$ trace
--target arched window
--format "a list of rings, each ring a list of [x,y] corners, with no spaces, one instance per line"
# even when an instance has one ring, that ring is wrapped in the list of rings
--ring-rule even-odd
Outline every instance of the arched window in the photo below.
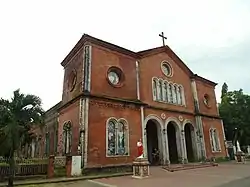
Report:
[[[172,87],[173,99],[173,103],[176,104],[177,104],[177,89],[175,88],[177,88],[175,84],[173,84]]]
[[[117,120],[114,118],[108,120],[106,125],[107,125],[106,135],[107,151],[106,155],[109,156],[124,156],[128,155],[129,148],[128,139],[129,134],[128,129],[128,125],[126,121],[127,120],[121,119]]]
[[[181,97],[181,91],[179,86],[176,86],[177,96],[177,104],[180,105],[182,104]]]
[[[184,90],[183,86],[179,86],[180,96],[181,105],[185,105],[185,99]]]
[[[220,152],[221,150],[219,138],[217,130],[218,129],[212,128],[209,130],[210,136],[210,140],[211,144],[212,152]]]
[[[153,100],[156,101],[157,99],[157,81],[158,83],[157,79],[154,78],[152,82],[152,88],[153,96]]]
[[[162,80],[159,80],[159,89],[158,87],[159,92],[159,96],[158,100],[161,101],[163,101],[163,84]]]
[[[65,154],[69,154],[71,152],[72,140],[72,126],[70,121],[69,121],[65,123],[63,127],[63,146],[64,148],[63,151],[64,149],[63,153]]]
[[[173,103],[173,96],[172,85],[170,82],[168,85],[168,101],[169,103]]]
[[[165,80],[163,86],[163,100],[166,102],[168,102],[168,84]]]

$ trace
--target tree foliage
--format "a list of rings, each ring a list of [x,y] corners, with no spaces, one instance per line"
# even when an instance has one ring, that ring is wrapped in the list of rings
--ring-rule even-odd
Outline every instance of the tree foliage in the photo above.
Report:
[[[10,162],[10,166],[13,170],[14,164],[14,154],[17,149],[22,145],[26,143],[30,140],[31,135],[31,128],[37,125],[44,125],[43,115],[44,117],[44,112],[41,106],[42,103],[40,98],[34,95],[27,95],[20,93],[19,89],[15,91],[14,90],[14,94],[11,100],[0,99],[0,155],[9,158]],[[9,187],[13,185],[13,175],[12,179],[9,183]]]
[[[230,140],[237,139],[240,141],[241,145],[249,145],[250,143],[250,96],[246,94],[244,94],[242,89],[233,91],[228,91],[228,87],[226,83],[224,83],[222,87],[221,96],[221,102],[219,105],[219,109],[220,115],[223,119],[226,135],[227,139]]]

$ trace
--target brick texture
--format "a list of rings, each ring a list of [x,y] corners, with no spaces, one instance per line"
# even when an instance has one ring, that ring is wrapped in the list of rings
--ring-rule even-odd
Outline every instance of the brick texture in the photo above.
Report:
[[[174,58],[165,51],[137,59],[133,56],[129,55],[90,42],[92,47],[91,66],[91,87],[90,94],[95,95],[122,99],[133,100],[137,100],[136,77],[136,60],[139,60],[140,86],[140,91],[141,101],[153,107],[146,108],[144,112],[145,118],[152,113],[160,119],[163,112],[166,116],[166,118],[171,117],[177,118],[181,116],[185,119],[192,120],[195,127],[195,111],[193,95],[191,85],[191,75],[187,68],[179,64],[183,63],[178,58]],[[133,104],[128,104],[128,102],[120,102],[113,100],[90,98],[88,120],[88,130],[87,167],[97,167],[107,165],[114,165],[131,163],[137,154],[136,143],[142,136],[141,121],[141,114],[140,109]],[[129,124],[129,155],[121,157],[106,157],[106,122],[110,117],[121,118],[125,118]],[[63,95],[62,100],[64,105],[82,93],[83,67],[83,52],[81,48],[77,53],[65,67],[65,71],[63,87]],[[180,106],[155,102],[152,98],[152,77],[159,77],[175,83],[180,84],[184,87],[186,106]],[[220,119],[208,117],[202,117],[207,156],[226,156],[225,151],[222,125]],[[79,120],[80,102],[79,99],[59,110],[59,134],[58,143],[61,144],[62,138],[62,132],[63,124],[69,120],[72,122],[73,128],[72,154],[77,154],[77,148],[79,141]],[[219,116],[216,105],[214,87],[204,81],[196,80],[197,90],[201,113],[212,116]],[[111,86],[107,80],[107,70],[113,66],[119,67],[123,71],[125,78],[122,86],[118,88]],[[213,126],[217,128],[220,136],[222,151],[221,153],[212,153],[209,136],[209,128]],[[166,59],[171,65],[173,69],[173,76],[169,78],[164,75],[161,70],[161,62]],[[75,89],[71,92],[68,86],[70,73],[75,69],[77,73],[77,79]],[[204,94],[208,94],[210,107],[205,106],[203,100]]]

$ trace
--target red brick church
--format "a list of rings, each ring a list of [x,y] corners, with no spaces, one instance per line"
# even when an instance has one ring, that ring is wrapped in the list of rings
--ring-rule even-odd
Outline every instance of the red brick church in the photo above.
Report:
[[[144,155],[152,163],[164,164],[196,161],[206,158],[226,156],[224,128],[222,120],[219,116],[215,95],[215,89],[216,83],[201,77],[191,71],[179,57],[167,45],[138,52],[134,52],[85,34],[78,42],[61,63],[64,68],[64,77],[62,101],[47,112],[48,116],[47,123],[46,145],[47,155],[56,152],[60,155],[81,155],[84,168],[100,167],[131,164],[137,155],[137,141],[142,139],[144,150]],[[56,125],[49,125],[51,122]]]

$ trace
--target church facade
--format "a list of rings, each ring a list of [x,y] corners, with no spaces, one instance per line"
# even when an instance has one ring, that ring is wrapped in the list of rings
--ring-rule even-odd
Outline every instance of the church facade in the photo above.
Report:
[[[225,138],[222,120],[219,116],[214,90],[216,83],[194,74],[168,46],[164,46],[138,52],[134,52],[85,34],[60,64],[64,67],[64,78],[62,100],[56,110],[58,124],[56,149],[59,155],[81,155],[83,167],[86,168],[112,166],[131,164],[137,155],[137,141],[142,140],[145,155],[152,164],[156,163],[161,164],[197,161],[205,158],[226,157]]]

